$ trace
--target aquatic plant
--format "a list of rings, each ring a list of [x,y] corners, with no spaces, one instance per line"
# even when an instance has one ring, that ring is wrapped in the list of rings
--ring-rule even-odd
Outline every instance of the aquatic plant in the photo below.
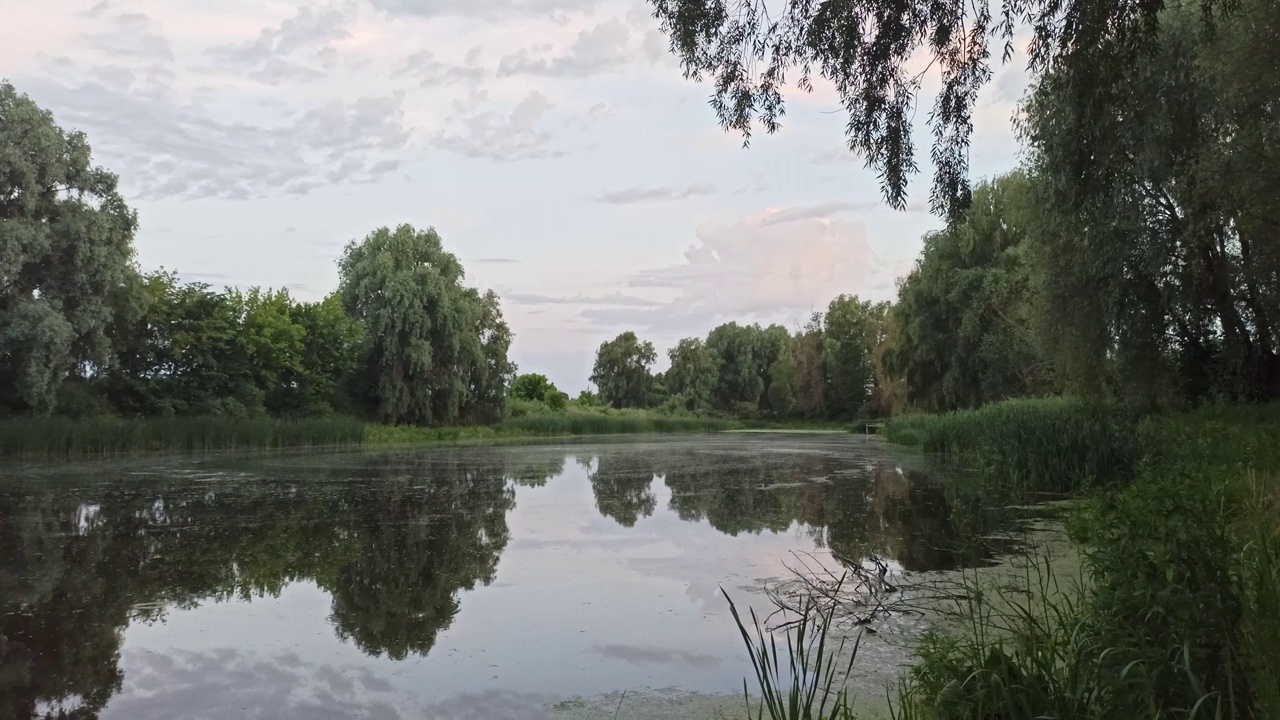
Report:
[[[804,599],[794,620],[781,629],[768,631],[752,607],[750,614],[754,635],[747,627],[731,597],[721,588],[751,658],[760,695],[754,717],[775,720],[853,720],[853,705],[846,687],[861,641],[861,633],[855,637],[841,673],[838,658],[846,649],[847,639],[842,637],[833,649],[828,643],[835,607],[829,604],[824,608],[811,598]],[[785,654],[780,654],[776,632],[785,634]],[[751,701],[746,678],[743,682],[744,699],[750,709]]]
[[[1019,587],[1005,588],[994,603],[988,587],[967,586],[958,595],[971,601],[956,614],[965,620],[931,635],[919,650],[919,662],[899,690],[897,717],[947,720],[1027,717],[1272,718],[1280,716],[1280,514],[1280,406],[1233,411],[1216,406],[1185,414],[1154,416],[1135,424],[1133,436],[1138,455],[1126,485],[1119,471],[1088,495],[1067,525],[1082,554],[1083,583],[1074,593],[1032,606],[1018,597],[1047,596],[1031,577]],[[1035,577],[1053,577],[1050,568]]]
[[[1132,477],[1139,456],[1135,421],[1115,407],[1085,404],[1071,399],[1018,399],[940,415],[908,415],[890,420],[885,432],[890,442],[919,445],[924,451],[944,455],[996,478],[1030,491],[1069,493],[1096,482],[1118,483]]]
[[[365,441],[365,424],[357,419],[339,416],[303,419],[280,419],[263,416],[246,418],[215,416],[136,419],[101,417],[74,419],[51,417],[0,421],[0,457],[41,457],[114,455],[147,452],[200,452],[228,449],[340,446],[360,444]]]

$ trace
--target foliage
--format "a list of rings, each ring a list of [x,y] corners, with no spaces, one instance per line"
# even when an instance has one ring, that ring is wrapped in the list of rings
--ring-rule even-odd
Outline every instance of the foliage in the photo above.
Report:
[[[0,457],[15,458],[87,456],[102,456],[154,452],[204,452],[227,449],[267,449],[291,447],[323,447],[361,444],[365,439],[366,425],[355,418],[335,417],[306,419],[242,418],[224,416],[142,419],[125,420],[108,417],[95,417],[75,420],[59,417],[0,421]]]
[[[1094,484],[1125,481],[1135,473],[1140,454],[1136,423],[1113,407],[1087,405],[1070,399],[1040,400],[1014,400],[941,415],[906,415],[891,419],[885,432],[891,441],[906,442],[917,441],[926,452],[944,454],[1026,490],[1049,492],[1071,492]]]
[[[1028,575],[1041,588],[1011,588],[998,605],[981,600],[992,588],[970,587],[962,594],[972,606],[959,608],[966,621],[931,639],[922,649],[919,662],[900,698],[901,717],[973,718],[1002,717],[1270,717],[1279,696],[1274,672],[1280,647],[1280,580],[1274,561],[1280,540],[1275,513],[1280,461],[1280,406],[1252,408],[1221,406],[1144,418],[1133,429],[1137,454],[1130,483],[1121,462],[1072,517],[1068,526],[1083,555],[1085,578],[1075,595],[1033,605],[1016,600],[1029,590],[1043,598],[1057,592],[1048,571]]]
[[[773,720],[853,720],[853,707],[846,688],[861,640],[860,635],[849,651],[849,659],[842,672],[837,658],[844,649],[844,639],[830,648],[827,643],[835,610],[834,605],[823,611],[812,598],[804,598],[793,626],[785,632],[787,665],[784,673],[775,634],[767,631],[752,608],[750,614],[755,635],[751,636],[731,597],[721,588],[752,661],[761,698],[755,717]],[[750,707],[750,696],[744,679],[744,698]],[[833,588],[838,593],[844,578]]]
[[[557,390],[545,375],[533,373],[517,375],[512,383],[509,391],[512,398],[529,401],[535,401],[544,400],[548,393]]]
[[[936,67],[942,81],[930,117],[934,140],[931,158],[936,169],[931,197],[933,211],[953,216],[968,205],[968,154],[973,112],[979,91],[991,78],[991,42],[1002,42],[1005,62],[1012,56],[1015,39],[1029,30],[1029,67],[1035,75],[1052,70],[1090,75],[1088,81],[1074,86],[1075,102],[1086,122],[1103,107],[1133,61],[1144,56],[1160,26],[1158,19],[1165,2],[1119,3],[1109,0],[1015,0],[1001,4],[996,15],[987,4],[939,3],[916,0],[894,3],[878,0],[815,3],[810,0],[788,0],[775,6],[753,3],[732,6],[721,0],[649,0],[687,75],[697,80],[710,76],[714,85],[712,106],[723,128],[740,131],[748,142],[757,125],[771,133],[780,129],[788,71],[802,90],[810,90],[815,72],[834,84],[848,118],[846,133],[850,150],[863,156],[879,177],[886,202],[898,209],[906,207],[907,177],[916,171],[912,127],[924,74]],[[1191,13],[1198,4],[1209,18],[1214,10],[1235,5],[1218,0],[1185,3]],[[925,71],[912,69],[924,56]]]
[[[963,216],[944,230],[924,236],[924,249],[912,272],[900,282],[898,301],[892,310],[893,344],[886,352],[885,363],[890,372],[903,380],[907,400],[916,407],[934,412],[976,407],[990,402],[1035,394],[1050,388],[1045,360],[1031,327],[1031,272],[1025,259],[1027,226],[1032,212],[1029,183],[1025,175],[1017,172],[977,185],[972,205]]]
[[[1093,80],[1084,68],[1060,67],[1042,77],[1027,100],[1021,132],[1036,181],[1040,222],[1031,256],[1042,300],[1038,328],[1056,365],[1078,392],[1114,394],[1146,409],[1215,399],[1254,401],[1280,398],[1280,246],[1275,229],[1280,223],[1280,205],[1275,194],[1280,158],[1275,144],[1280,120],[1270,107],[1280,92],[1274,73],[1262,71],[1258,58],[1274,56],[1274,32],[1280,28],[1280,9],[1270,2],[1247,0],[1211,34],[1204,18],[1186,4],[1172,4],[1161,16],[1157,44],[1128,68],[1108,90],[1106,102],[1087,108],[1079,103],[1080,88]]]
[[[877,341],[879,318],[883,316],[884,308],[859,299],[855,296],[841,295],[830,302],[824,320],[822,354],[826,383],[824,404],[832,417],[850,419],[865,415],[864,407],[870,398],[874,383],[874,369],[873,354]]]
[[[384,227],[371,232],[363,241],[348,244],[339,262],[340,292],[348,311],[366,327],[369,339],[363,367],[364,378],[362,398],[376,418],[384,422],[424,424],[490,420],[499,415],[513,368],[506,356],[511,337],[492,291],[483,295],[462,285],[463,269],[456,257],[445,250],[435,229],[420,231],[407,224],[393,229]]]
[[[696,338],[684,338],[668,351],[670,366],[666,373],[666,389],[672,396],[679,395],[682,401],[680,405],[690,410],[702,410],[710,408],[717,378],[717,357],[703,340]]]
[[[7,82],[0,82],[0,412],[28,412],[45,416],[54,410],[59,385],[68,374],[107,364],[112,346],[108,330],[119,309],[129,306],[129,299],[121,296],[133,286],[132,241],[137,225],[136,215],[117,192],[117,176],[92,164],[90,146],[82,132],[65,133],[55,122],[54,118]]]
[[[649,369],[656,359],[656,353],[651,342],[639,340],[634,332],[626,331],[613,340],[602,343],[598,349],[590,380],[598,388],[601,401],[615,409],[644,407],[647,403],[652,376]]]

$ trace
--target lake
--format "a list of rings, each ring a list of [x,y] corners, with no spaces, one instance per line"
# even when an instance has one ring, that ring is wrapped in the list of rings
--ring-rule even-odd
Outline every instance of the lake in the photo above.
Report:
[[[0,700],[16,719],[65,710],[103,718],[351,718],[742,717],[742,681],[751,668],[720,587],[740,605],[770,611],[766,589],[787,580],[801,558],[881,559],[894,578],[991,563],[997,550],[973,541],[1001,529],[998,516],[957,507],[939,480],[877,439],[845,434],[724,434],[510,447],[275,454],[0,468]],[[905,614],[883,620],[858,655],[858,686],[876,695],[909,658],[904,643],[923,629],[923,620]]]

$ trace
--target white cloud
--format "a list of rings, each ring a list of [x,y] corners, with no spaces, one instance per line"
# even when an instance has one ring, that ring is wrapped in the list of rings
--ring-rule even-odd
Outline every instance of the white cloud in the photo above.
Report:
[[[835,220],[810,208],[769,209],[729,224],[706,224],[696,231],[698,242],[684,253],[684,263],[635,272],[626,279],[627,286],[640,289],[660,289],[675,293],[675,299],[659,309],[589,308],[581,314],[600,326],[637,328],[666,334],[708,331],[712,325],[729,320],[785,321],[803,317],[841,293],[865,292],[875,281],[882,268],[867,243],[867,231],[861,222]]]

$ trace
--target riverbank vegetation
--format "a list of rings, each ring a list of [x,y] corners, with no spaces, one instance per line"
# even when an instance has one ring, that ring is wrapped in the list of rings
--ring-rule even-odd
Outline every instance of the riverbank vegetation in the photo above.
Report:
[[[596,389],[572,400],[540,373],[520,374],[508,355],[513,339],[496,293],[467,286],[463,266],[433,228],[381,227],[347,244],[338,262],[339,286],[314,302],[295,299],[287,288],[214,288],[203,282],[184,282],[175,270],[142,271],[134,261],[133,238],[139,219],[117,190],[117,176],[94,164],[86,136],[61,129],[50,115],[6,82],[0,86],[1,206],[5,247],[0,268],[0,455],[36,455],[348,444],[382,438],[455,438],[713,430],[759,424],[824,425],[880,412],[871,401],[872,352],[884,328],[885,308],[842,295],[796,336],[781,326],[722,324],[704,340],[684,340],[669,353],[672,370],[654,375],[655,348],[629,332],[601,345],[590,380]],[[360,422],[414,430],[360,430]]]
[[[1034,609],[1014,601],[993,612],[976,590],[960,612],[971,622],[941,631],[926,642],[899,698],[898,713],[907,718],[1280,718],[1280,587],[1275,564],[1280,545],[1280,157],[1280,74],[1275,73],[1280,5],[1260,0],[1129,3],[1083,0],[944,7],[922,2],[833,4],[786,2],[778,13],[724,14],[713,0],[653,0],[658,16],[690,74],[715,78],[715,110],[726,128],[776,130],[784,112],[783,73],[821,71],[845,102],[850,146],[880,172],[886,201],[902,208],[914,164],[910,128],[921,77],[907,67],[924,53],[942,72],[942,84],[933,115],[933,207],[948,222],[924,238],[922,252],[889,308],[875,373],[898,414],[885,428],[889,440],[921,447],[944,461],[979,471],[985,481],[1025,492],[1068,493],[1078,499],[1066,525],[1083,556],[1083,586]],[[1008,61],[1028,30],[1029,85],[1014,120],[1023,160],[1013,171],[969,184],[968,150],[974,114],[998,44]]]

